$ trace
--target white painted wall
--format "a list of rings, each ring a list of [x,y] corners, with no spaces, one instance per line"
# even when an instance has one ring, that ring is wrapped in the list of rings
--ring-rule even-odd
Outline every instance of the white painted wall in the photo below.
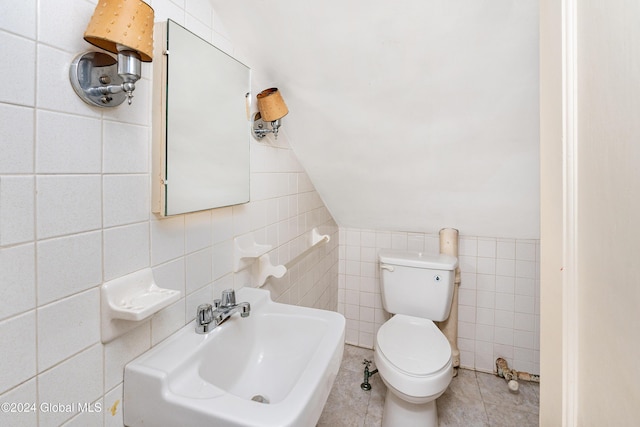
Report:
[[[454,1],[416,0],[400,4],[383,0],[305,2],[286,0],[276,2],[211,0],[227,23],[234,40],[254,59],[271,84],[279,86],[290,108],[283,127],[303,165],[340,227],[435,233],[442,227],[456,227],[464,234],[480,236],[535,239],[539,238],[538,109],[538,0]]]
[[[564,205],[563,166],[563,128],[562,3],[556,0],[542,0],[540,4],[540,72],[541,76],[540,93],[541,112],[540,116],[541,198],[541,262],[540,279],[541,293],[540,356],[541,377],[540,394],[540,426],[562,426],[563,405],[564,358],[563,343],[563,275],[565,240],[563,209]]]
[[[640,344],[637,337],[640,326],[640,292],[637,285],[640,268],[637,243],[640,236],[637,220],[640,215],[640,175],[638,171],[640,127],[638,120],[640,92],[640,47],[637,23],[640,7],[636,2],[618,0],[607,2],[543,2],[542,19],[550,37],[543,44],[543,75],[549,78],[543,82],[542,122],[543,150],[542,169],[550,178],[543,185],[542,214],[542,309],[544,314],[541,371],[560,375],[543,377],[541,396],[541,425],[591,426],[610,425],[635,425],[640,415],[640,368],[634,362],[640,353]],[[573,99],[577,108],[576,124],[560,107],[558,97],[563,95],[565,103]],[[562,65],[575,66],[575,80],[569,79],[560,88]],[[575,182],[562,181],[564,165],[576,164]],[[576,40],[575,47],[560,52],[557,47],[562,40]],[[563,210],[563,206],[571,206],[571,191],[576,191],[575,212]],[[563,246],[562,274],[558,274],[558,246]],[[565,133],[564,140],[559,137],[561,131],[577,131],[575,140]],[[566,156],[567,149],[575,148],[575,156]],[[564,193],[556,191],[564,184]],[[552,299],[560,293],[562,300]]]
[[[579,390],[577,397],[577,425],[633,425],[640,417],[640,366],[633,362],[640,353],[640,314],[639,259],[640,175],[638,165],[640,161],[640,122],[637,117],[640,112],[640,37],[637,18],[640,14],[640,4],[630,1],[616,0],[607,2],[606,9],[596,2],[577,2],[578,35],[578,194],[577,231],[578,317],[577,378]],[[626,375],[610,375],[605,367],[617,360],[625,365]]]
[[[105,111],[88,106],[76,96],[68,80],[68,68],[75,55],[92,47],[81,38],[97,1],[90,0],[3,0],[0,5],[0,76],[9,82],[0,91],[0,402],[39,404],[102,403],[102,413],[51,412],[9,413],[0,410],[0,426],[122,426],[122,382],[124,365],[193,319],[197,305],[218,296],[223,288],[244,286],[250,280],[247,271],[232,273],[233,237],[253,232],[258,243],[272,243],[271,261],[283,264],[300,254],[313,226],[332,236],[332,240],[299,262],[286,276],[265,285],[279,301],[336,310],[337,305],[338,229],[283,135],[276,145],[251,143],[251,204],[160,219],[150,213],[150,109],[151,66],[143,65],[143,78],[137,85],[133,105]],[[103,346],[100,341],[99,284],[145,267],[151,267],[160,286],[180,290],[184,297],[135,330]],[[169,17],[232,54],[234,49],[207,0],[186,1],[153,0],[157,21]]]

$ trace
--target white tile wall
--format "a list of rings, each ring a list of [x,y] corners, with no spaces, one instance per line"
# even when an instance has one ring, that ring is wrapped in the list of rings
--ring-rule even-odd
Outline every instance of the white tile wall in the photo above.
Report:
[[[0,336],[2,336],[2,340],[0,340],[0,351],[3,356],[3,369],[0,370],[0,389],[6,390],[29,379],[36,374],[36,316],[34,311],[30,311],[25,313],[5,320],[0,322]]]
[[[38,175],[36,179],[36,231],[39,239],[59,236],[100,229],[102,221],[102,180],[100,175]]]
[[[459,290],[458,346],[461,352],[461,366],[491,373],[494,369],[496,357],[506,358],[512,368],[532,373],[539,373],[539,241],[530,240],[477,237],[461,235],[459,239],[459,263],[461,270],[461,284]],[[382,307],[376,253],[384,248],[417,250],[435,254],[439,252],[439,238],[437,234],[395,232],[340,228],[339,266],[339,310],[347,319],[346,340],[351,344],[372,348],[376,331],[390,316]]]
[[[149,151],[148,143],[149,131],[148,127],[104,120],[103,122],[103,173],[139,173],[144,174],[148,172],[149,164]]]
[[[72,402],[92,402],[101,397],[103,393],[104,362],[102,345],[96,344],[42,373],[38,377],[38,402],[42,405],[61,403],[60,398],[64,396],[63,401]],[[39,425],[46,426],[56,426],[61,424],[69,417],[69,413],[62,411],[58,412],[42,410],[38,411],[39,419]]]
[[[55,300],[69,296],[100,284],[102,280],[102,234],[98,231],[88,233],[76,234],[71,236],[40,241],[37,246],[38,250],[37,270],[38,280],[38,290],[39,304],[46,304]]]
[[[38,318],[37,324],[38,346],[38,371],[43,371],[99,341],[100,337],[100,330],[99,317],[94,314],[100,311],[99,291],[96,287],[86,291],[38,308],[37,312]]]
[[[112,228],[103,230],[103,275],[105,281],[111,280],[143,268],[149,266],[149,228],[147,223],[139,223],[125,226]]]
[[[0,248],[0,270],[2,273],[2,298],[0,298],[0,319],[4,319],[22,312],[32,309],[36,306],[36,291],[35,248],[33,243],[4,248]]]
[[[10,4],[4,3],[0,17],[0,27],[9,32],[12,32],[30,39],[35,39],[36,35],[36,1],[17,1]]]
[[[74,115],[38,110],[36,118],[36,172],[41,174],[50,173],[101,173],[101,140],[92,136],[100,133],[102,123],[99,119],[79,117]]]
[[[338,232],[335,223],[290,148],[284,131],[276,142],[268,137],[266,143],[251,142],[251,203],[163,219],[150,213],[150,126],[151,66],[143,64],[143,79],[138,82],[133,104],[106,111],[88,106],[77,97],[68,82],[68,67],[75,54],[92,48],[81,37],[97,1],[91,0],[11,0],[0,5],[0,54],[9,61],[0,61],[0,76],[17,75],[26,85],[7,85],[0,93],[0,280],[0,402],[66,403],[73,402],[101,403],[101,413],[34,412],[25,414],[0,413],[0,425],[24,426],[122,426],[122,382],[124,365],[192,320],[196,306],[217,296],[227,287],[238,288],[251,283],[250,269],[232,273],[233,237],[251,232],[258,242],[275,245],[269,255],[274,263],[287,263],[290,270],[283,278],[266,282],[274,300],[337,310],[338,262]],[[127,334],[104,346],[100,341],[99,284],[146,267],[151,267],[160,286],[182,291],[183,298]],[[152,0],[158,22],[170,17],[233,54],[233,46],[207,0]],[[331,241],[289,265],[305,248],[313,226],[332,236]]]
[[[34,199],[33,195],[35,186],[33,176],[5,176],[0,178],[0,204],[2,207],[2,217],[0,217],[0,244],[7,246],[13,244],[34,240]]]
[[[27,403],[37,402],[37,398],[36,379],[34,378],[14,388],[2,396],[5,402],[29,402]],[[38,415],[36,411],[22,412],[8,412],[0,411],[0,425],[6,426],[27,427],[37,426],[38,422],[37,417]]]
[[[148,190],[150,181],[148,175],[144,174],[137,174],[133,175],[105,175],[103,178],[103,228],[134,223],[148,220],[150,215],[149,210],[150,199]]]
[[[8,173],[33,173],[33,160],[34,120],[33,109],[6,104],[0,104],[0,134],[3,136],[0,139],[0,149],[2,153],[0,157],[0,169]]]
[[[34,61],[36,45],[35,41],[2,31],[0,34],[0,54],[4,58],[11,58],[11,60],[0,61],[0,75],[5,76],[19,76],[21,81],[26,82],[31,82],[35,80],[35,61]],[[0,102],[28,106],[34,106],[35,94],[35,87],[27,84],[7,84],[0,93]],[[7,7],[3,7],[3,11],[11,8]]]

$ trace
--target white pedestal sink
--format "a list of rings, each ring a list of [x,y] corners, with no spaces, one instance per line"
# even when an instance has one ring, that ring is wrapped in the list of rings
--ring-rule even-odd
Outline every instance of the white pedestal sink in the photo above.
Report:
[[[190,323],[163,342],[127,365],[124,380],[124,423],[130,427],[147,426],[162,427],[181,426],[252,427],[282,427],[315,426],[319,418],[340,366],[344,345],[345,320],[343,316],[335,312],[275,303],[270,298],[268,290],[244,288],[237,291],[237,301],[251,303],[251,315],[242,319],[238,313],[206,335],[195,334],[194,322]]]

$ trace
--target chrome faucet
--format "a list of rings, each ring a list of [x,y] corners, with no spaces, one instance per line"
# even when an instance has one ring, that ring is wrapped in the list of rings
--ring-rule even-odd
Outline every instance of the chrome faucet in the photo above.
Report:
[[[224,322],[235,313],[239,312],[242,318],[250,316],[250,305],[248,302],[236,303],[235,292],[233,289],[227,289],[222,292],[222,299],[215,299],[213,307],[211,304],[203,304],[198,306],[196,320],[196,332],[200,334],[204,334],[209,332]]]

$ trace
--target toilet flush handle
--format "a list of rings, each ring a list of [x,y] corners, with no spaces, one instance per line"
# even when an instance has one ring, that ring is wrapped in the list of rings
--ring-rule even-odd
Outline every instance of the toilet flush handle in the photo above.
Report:
[[[380,266],[381,269],[391,271],[389,272],[393,272],[394,271],[394,267],[390,265],[382,264]]]

